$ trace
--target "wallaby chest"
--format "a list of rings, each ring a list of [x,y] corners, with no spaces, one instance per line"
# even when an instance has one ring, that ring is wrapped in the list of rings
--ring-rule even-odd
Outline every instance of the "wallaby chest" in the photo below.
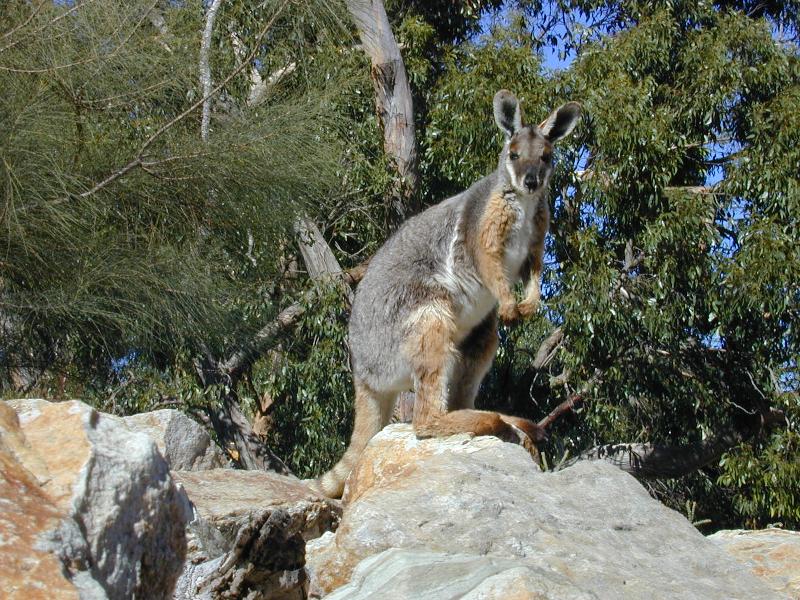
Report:
[[[506,192],[503,197],[509,208],[513,211],[514,221],[509,230],[504,244],[503,265],[509,279],[513,284],[520,279],[520,270],[530,254],[531,247],[545,232],[540,230],[542,221],[548,217],[540,213],[547,210],[544,199],[539,195],[521,195],[514,192]]]

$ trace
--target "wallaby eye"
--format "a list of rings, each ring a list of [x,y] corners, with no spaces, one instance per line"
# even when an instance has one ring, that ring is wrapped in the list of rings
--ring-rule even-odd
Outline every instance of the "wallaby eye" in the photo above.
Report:
[[[515,152],[510,152],[509,157],[511,161],[516,160],[519,158],[519,154]]]

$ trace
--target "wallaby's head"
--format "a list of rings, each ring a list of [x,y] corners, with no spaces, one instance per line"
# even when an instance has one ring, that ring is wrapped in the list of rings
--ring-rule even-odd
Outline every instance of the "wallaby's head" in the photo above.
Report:
[[[580,117],[581,107],[577,102],[569,102],[556,109],[539,125],[523,125],[521,110],[517,99],[514,94],[506,90],[501,90],[494,96],[494,114],[496,123],[506,138],[499,165],[501,177],[506,177],[511,186],[519,193],[533,194],[546,186],[552,167],[553,144],[570,133]]]

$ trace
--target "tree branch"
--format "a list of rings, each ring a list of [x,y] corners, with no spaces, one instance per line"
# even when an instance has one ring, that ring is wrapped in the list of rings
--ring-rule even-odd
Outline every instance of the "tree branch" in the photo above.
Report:
[[[566,462],[565,467],[579,460],[604,460],[641,479],[660,478],[675,478],[684,476],[717,460],[728,450],[746,441],[764,429],[769,429],[785,419],[784,412],[771,408],[768,412],[752,416],[743,431],[733,429],[725,430],[697,443],[684,446],[669,446],[649,443],[629,444],[609,444],[595,447]]]
[[[248,367],[262,354],[272,346],[274,341],[282,334],[288,331],[305,312],[302,301],[298,301],[283,309],[273,321],[263,327],[252,337],[250,341],[231,355],[227,360],[220,364],[219,369],[231,377],[240,373]]]
[[[269,470],[288,475],[293,474],[281,459],[273,453],[260,437],[253,431],[251,425],[239,407],[233,391],[231,390],[221,395],[220,406],[207,411],[210,420],[218,436],[220,444],[230,453],[234,448],[237,454],[231,457],[244,468],[250,470]]]
[[[202,36],[199,57],[199,63],[200,81],[202,92],[204,97],[202,106],[201,127],[201,139],[205,142],[208,138],[210,123],[211,101],[212,77],[210,68],[209,57],[214,25],[222,0],[213,0],[206,13],[206,18],[205,25]]]
[[[564,337],[563,331],[561,327],[556,327],[546,339],[542,343],[538,349],[532,364],[533,369],[540,370],[547,366],[555,355],[558,348],[562,345]]]
[[[595,369],[594,373],[590,379],[586,381],[579,391],[572,394],[564,401],[560,404],[538,423],[540,428],[547,429],[564,414],[573,410],[576,406],[584,401],[585,397],[597,383],[601,381],[603,372],[599,369]]]

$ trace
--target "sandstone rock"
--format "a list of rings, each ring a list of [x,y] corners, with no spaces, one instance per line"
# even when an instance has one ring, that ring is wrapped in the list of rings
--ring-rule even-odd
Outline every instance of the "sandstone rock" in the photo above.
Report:
[[[29,457],[35,456],[21,433],[15,412],[4,403],[0,403],[0,574],[4,597],[10,600],[27,600],[32,598],[75,599],[79,598],[77,589],[62,573],[62,564],[56,555],[38,547],[39,537],[42,532],[56,530],[59,526],[63,515],[41,489],[39,480],[17,460],[18,451]],[[47,478],[39,464],[39,477]]]
[[[251,600],[303,600],[306,596],[305,541],[337,526],[341,511],[339,503],[320,497],[297,479],[271,472],[216,470],[174,473],[194,505],[196,519],[190,524],[190,559],[176,587],[175,600],[247,597]]]
[[[760,577],[774,590],[793,598],[800,598],[800,532],[775,528],[755,531],[737,530],[722,530],[707,537],[737,560],[745,564],[751,572]]]
[[[48,551],[59,558],[64,572],[78,589],[82,598],[166,598],[170,596],[184,559],[186,545],[184,528],[191,515],[187,499],[174,485],[166,463],[153,442],[144,434],[132,432],[121,419],[101,413],[78,401],[52,403],[40,400],[19,400],[7,403],[16,410],[24,442],[15,453],[18,460],[29,451],[23,466],[32,465],[32,472],[37,472],[37,492],[43,499],[41,507],[51,506],[53,510],[30,535],[36,549]]]
[[[147,434],[155,443],[172,470],[201,470],[225,467],[228,463],[221,449],[215,444],[206,430],[190,418],[179,411],[171,409],[164,409],[125,417],[126,424],[133,430]]]
[[[677,598],[688,599],[775,598],[774,593],[699,533],[682,516],[653,500],[635,479],[609,464],[579,463],[560,472],[541,472],[524,449],[495,439],[458,436],[443,440],[416,440],[409,425],[391,425],[373,439],[350,478],[346,494],[349,501],[336,534],[307,545],[312,594],[324,595],[347,583],[359,562],[391,548],[440,554],[498,558],[513,562],[500,564],[506,578],[523,577],[533,589],[570,590],[571,598],[591,593],[600,598]],[[433,599],[459,597],[434,581],[428,589],[419,588],[416,597]],[[482,589],[491,591],[489,578]]]
[[[589,590],[582,590],[560,575],[532,565],[520,566],[518,561],[490,555],[482,556],[389,549],[362,561],[355,569],[351,582],[326,597],[325,600],[405,600],[421,598],[433,600],[437,598],[458,598],[462,600],[593,600],[599,597]]]
[[[230,549],[241,526],[249,522],[252,516],[270,508],[279,508],[304,515],[303,535],[306,540],[315,538],[337,526],[341,511],[340,503],[320,496],[298,479],[272,472],[214,469],[196,472],[176,471],[172,474],[186,491],[199,517],[215,526],[227,541]]]

